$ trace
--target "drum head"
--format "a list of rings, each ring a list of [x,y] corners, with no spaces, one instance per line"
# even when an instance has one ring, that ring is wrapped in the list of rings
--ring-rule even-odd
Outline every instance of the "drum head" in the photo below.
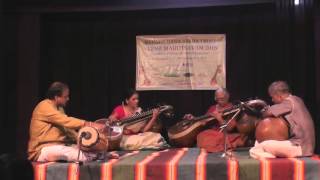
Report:
[[[84,127],[79,130],[79,137],[77,138],[81,138],[80,141],[80,145],[86,147],[90,147],[94,145],[98,142],[99,137],[99,133],[98,132],[95,128],[87,126],[88,127]]]

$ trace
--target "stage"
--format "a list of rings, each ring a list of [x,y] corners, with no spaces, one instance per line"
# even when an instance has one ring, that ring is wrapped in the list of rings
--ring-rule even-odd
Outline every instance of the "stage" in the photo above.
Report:
[[[208,179],[251,180],[255,180],[259,179],[264,180],[286,180],[320,179],[320,158],[316,155],[311,157],[297,158],[284,158],[257,160],[250,158],[248,154],[248,149],[240,149],[233,152],[234,156],[230,159],[222,158],[220,153],[210,153],[198,148],[177,148],[158,151],[146,150],[143,151],[119,152],[120,158],[106,161],[92,162],[80,164],[74,163],[53,162],[47,163],[33,163],[34,175],[34,180],[60,180],[64,179],[73,180],[154,180],[172,179],[189,180],[195,179],[200,180]]]

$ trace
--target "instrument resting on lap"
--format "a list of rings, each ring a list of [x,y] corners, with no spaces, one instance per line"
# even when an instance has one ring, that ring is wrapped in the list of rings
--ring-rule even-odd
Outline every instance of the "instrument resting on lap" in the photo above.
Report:
[[[278,118],[272,117],[268,118],[266,118],[258,122],[255,133],[256,140],[260,143],[266,140],[285,140],[289,139],[289,125],[287,121],[281,117],[276,117]]]
[[[134,134],[139,133],[141,130],[152,117],[154,109],[152,109],[130,117],[119,120],[120,121],[109,122],[109,119],[100,119],[95,122],[100,123],[106,124],[106,128],[104,129],[104,133],[108,139],[109,141],[109,148],[110,150],[114,150],[119,148],[121,139],[123,134],[124,134],[124,129],[128,130]],[[173,107],[169,105],[162,105],[164,106],[159,106],[159,113],[168,116],[172,116],[172,113]],[[151,131],[156,132],[160,132],[161,130],[161,125],[157,120],[155,124],[152,128]]]
[[[209,124],[211,121],[216,120],[213,116],[209,115],[201,115],[203,116],[196,117],[192,119],[184,119],[168,129],[168,136],[170,140],[170,144],[171,142],[174,146],[181,147],[191,147],[196,143],[196,139],[198,134],[205,129],[206,124]],[[225,116],[233,114],[237,112],[237,108],[231,108],[230,111],[224,111],[223,116]]]
[[[195,145],[198,134],[207,127],[203,124],[208,124],[213,121],[217,119],[210,115],[204,115],[202,116],[196,117],[190,120],[186,119],[179,122],[173,126],[168,129],[168,136],[172,144],[179,147],[191,147]],[[249,114],[255,114],[259,113],[261,109],[267,106],[267,105],[264,101],[259,99],[254,99],[256,100],[252,100],[232,106],[232,107],[227,109],[222,112],[222,116],[225,118],[231,116],[240,111]],[[237,122],[237,127],[240,133],[246,134],[245,133],[253,131],[252,126],[252,121],[250,118],[243,121],[238,126]]]

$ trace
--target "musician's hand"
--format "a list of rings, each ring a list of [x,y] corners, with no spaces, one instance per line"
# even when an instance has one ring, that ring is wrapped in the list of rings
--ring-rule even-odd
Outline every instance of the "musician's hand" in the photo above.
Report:
[[[86,126],[88,126],[96,128],[98,130],[105,128],[105,125],[103,124],[91,122],[86,122]]]
[[[117,120],[115,116],[115,114],[113,114],[108,117],[108,121],[111,123],[118,121]]]
[[[156,119],[158,117],[160,113],[160,109],[158,108],[157,108],[153,110],[153,114],[152,119]]]
[[[109,152],[107,155],[108,159],[119,159],[120,155],[115,152]]]
[[[146,132],[150,130],[157,120],[160,113],[160,109],[158,108],[157,108],[153,110],[153,112],[151,120],[149,120],[145,126],[141,128],[140,132]]]
[[[262,116],[264,118],[269,117],[273,117],[274,115],[270,112],[272,111],[269,111],[270,106],[268,106],[266,107],[261,110]]]
[[[194,116],[191,114],[185,114],[183,117],[183,119],[189,120],[194,119]]]
[[[215,118],[216,118],[219,123],[219,124],[223,124],[224,122],[224,120],[222,116],[222,113],[218,111],[215,111],[208,114],[212,116]]]

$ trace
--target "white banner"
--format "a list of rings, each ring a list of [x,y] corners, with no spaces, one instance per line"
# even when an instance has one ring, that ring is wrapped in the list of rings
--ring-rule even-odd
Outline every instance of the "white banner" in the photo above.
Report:
[[[226,39],[224,34],[201,34],[197,35],[161,35],[139,36],[136,37],[137,52],[136,71],[136,90],[211,90],[226,86],[225,64],[226,54]]]

